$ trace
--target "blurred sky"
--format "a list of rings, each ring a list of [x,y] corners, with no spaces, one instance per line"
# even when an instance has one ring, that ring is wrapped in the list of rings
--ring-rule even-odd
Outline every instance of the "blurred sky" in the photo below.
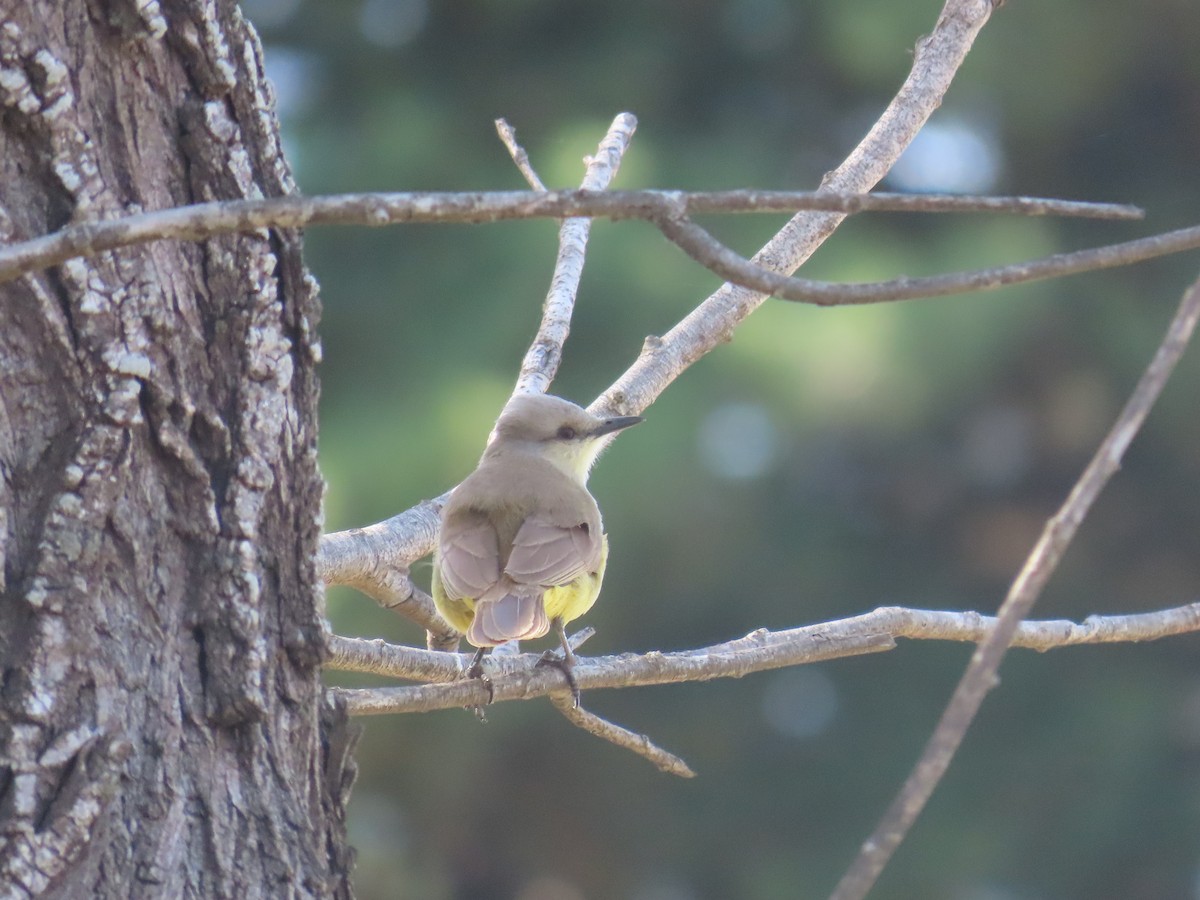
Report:
[[[1061,502],[1153,351],[1196,264],[1194,256],[976,296],[826,311],[772,300],[719,349],[690,369],[603,458],[591,480],[611,536],[612,557],[588,653],[684,648],[892,605],[993,611],[1047,517]],[[253,0],[242,7],[263,35],[290,158],[303,191],[523,188],[491,124],[505,115],[550,186],[573,186],[614,114],[630,109],[641,122],[615,187],[812,189],[865,132],[907,73],[915,40],[935,22],[938,3],[870,0],[617,0],[611,3]],[[971,649],[912,641],[889,653],[731,681],[585,694],[584,704],[684,755],[700,776],[685,783],[572,728],[545,702],[495,706],[485,726],[463,711],[369,720],[351,812],[360,897],[690,900],[824,896],[911,767]],[[878,215],[849,220],[801,272],[807,277],[858,281],[998,264],[1194,224],[1200,112],[1199,16],[1184,0],[1067,2],[1005,5],[984,31],[949,97],[884,185],[891,190],[1018,193],[1141,203],[1146,222],[1111,224],[1011,218]],[[1200,897],[1200,675],[1193,637],[1153,645],[1013,654],[947,779],[873,897],[979,899]],[[553,222],[311,231],[306,252],[324,296],[321,447],[329,530],[375,522],[454,485],[474,464],[535,328],[554,259]],[[1195,600],[1200,582],[1200,361],[1191,353],[1041,601],[1038,615],[1072,617],[1160,608]],[[642,223],[597,223],[557,392],[586,405],[633,361],[646,335],[665,332],[718,284]],[[352,591],[332,590],[329,609],[336,631],[419,644],[422,635]],[[704,222],[735,248],[752,253],[783,220],[744,216]]]

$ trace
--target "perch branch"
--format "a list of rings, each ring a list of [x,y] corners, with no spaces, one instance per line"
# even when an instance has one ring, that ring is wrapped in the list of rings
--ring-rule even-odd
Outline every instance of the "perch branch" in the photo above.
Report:
[[[988,692],[996,683],[996,672],[1020,625],[1047,583],[1098,495],[1116,471],[1125,452],[1150,411],[1191,338],[1200,312],[1200,279],[1187,290],[1160,346],[1115,422],[1058,512],[1049,520],[999,610],[996,624],[980,643],[912,772],[831,896],[836,900],[858,900],[867,894],[940,781]]]
[[[844,633],[837,623],[774,633],[759,631],[738,640],[697,651],[663,652],[580,658],[572,672],[581,691],[737,677],[757,671],[890,649],[894,640],[887,634]],[[389,714],[486,705],[489,701],[489,689],[476,678],[451,682],[386,688],[333,689],[345,702],[352,715]],[[560,670],[536,665],[541,655],[521,654],[484,657],[486,672],[491,679],[494,702],[525,700],[562,692],[564,684]],[[450,655],[465,668],[470,659],[464,654]]]
[[[997,618],[976,613],[881,607],[871,612],[841,620],[779,632],[757,631],[739,640],[679,653],[628,654],[611,657],[580,657],[574,675],[581,688],[631,687],[645,684],[742,676],[754,671],[891,649],[898,638],[981,642],[997,628]],[[333,635],[329,637],[331,656],[325,668],[435,683],[397,689],[332,689],[353,715],[414,712],[487,703],[487,689],[474,680],[462,680],[471,659],[469,654],[439,652]],[[548,695],[559,710],[578,726],[643,756],[664,771],[689,777],[686,762],[651,743],[648,738],[587,713],[576,717],[558,674],[536,666],[540,656],[533,654],[489,656],[487,665],[496,701]],[[1089,616],[1082,624],[1065,620],[1021,621],[1011,644],[1042,651],[1060,647],[1107,643],[1146,641],[1200,630],[1200,602],[1155,612],[1117,616]],[[590,635],[590,627],[571,637],[574,646]]]
[[[943,611],[881,606],[870,613],[779,632],[758,631],[743,640],[687,651],[699,664],[698,677],[722,677],[723,671],[704,669],[704,659],[723,666],[725,657],[751,639],[755,648],[810,640],[819,635],[828,640],[855,640],[879,635],[892,639],[938,640],[979,643],[995,630],[997,618],[970,611]],[[1200,602],[1153,612],[1110,616],[1091,615],[1081,623],[1064,620],[1022,621],[1014,634],[1011,645],[1043,652],[1069,646],[1150,641],[1200,630]],[[408,680],[443,682],[458,678],[470,663],[470,654],[450,654],[390,644],[384,641],[331,636],[331,657],[325,667],[330,670],[361,672]],[[490,671],[498,675],[521,671],[535,665],[540,656],[530,654],[509,658],[502,664],[489,659]],[[636,654],[609,658],[619,670],[624,661],[641,659]],[[597,663],[602,658],[581,658],[580,663]]]

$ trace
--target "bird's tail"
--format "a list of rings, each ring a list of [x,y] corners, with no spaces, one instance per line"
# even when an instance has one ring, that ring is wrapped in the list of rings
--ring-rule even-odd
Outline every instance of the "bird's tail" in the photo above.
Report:
[[[511,640],[525,640],[538,638],[548,634],[550,623],[545,609],[543,594],[524,594],[510,593],[495,599],[484,599],[477,602],[473,619],[466,636],[468,641],[476,647],[496,646]]]

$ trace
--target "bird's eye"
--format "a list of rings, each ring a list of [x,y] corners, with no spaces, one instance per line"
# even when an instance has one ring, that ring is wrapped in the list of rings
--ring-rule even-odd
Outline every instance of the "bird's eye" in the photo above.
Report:
[[[572,426],[564,425],[557,430],[557,437],[562,440],[573,440],[577,434],[576,430]]]

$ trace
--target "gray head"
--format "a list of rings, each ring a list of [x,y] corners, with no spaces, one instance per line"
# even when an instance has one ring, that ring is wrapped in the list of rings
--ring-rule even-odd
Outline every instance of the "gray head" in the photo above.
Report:
[[[643,421],[641,417],[633,416],[598,418],[572,402],[551,395],[523,394],[511,399],[502,412],[490,436],[485,457],[506,452],[526,452],[544,457],[581,481],[585,481],[587,473],[599,453],[616,432]]]

